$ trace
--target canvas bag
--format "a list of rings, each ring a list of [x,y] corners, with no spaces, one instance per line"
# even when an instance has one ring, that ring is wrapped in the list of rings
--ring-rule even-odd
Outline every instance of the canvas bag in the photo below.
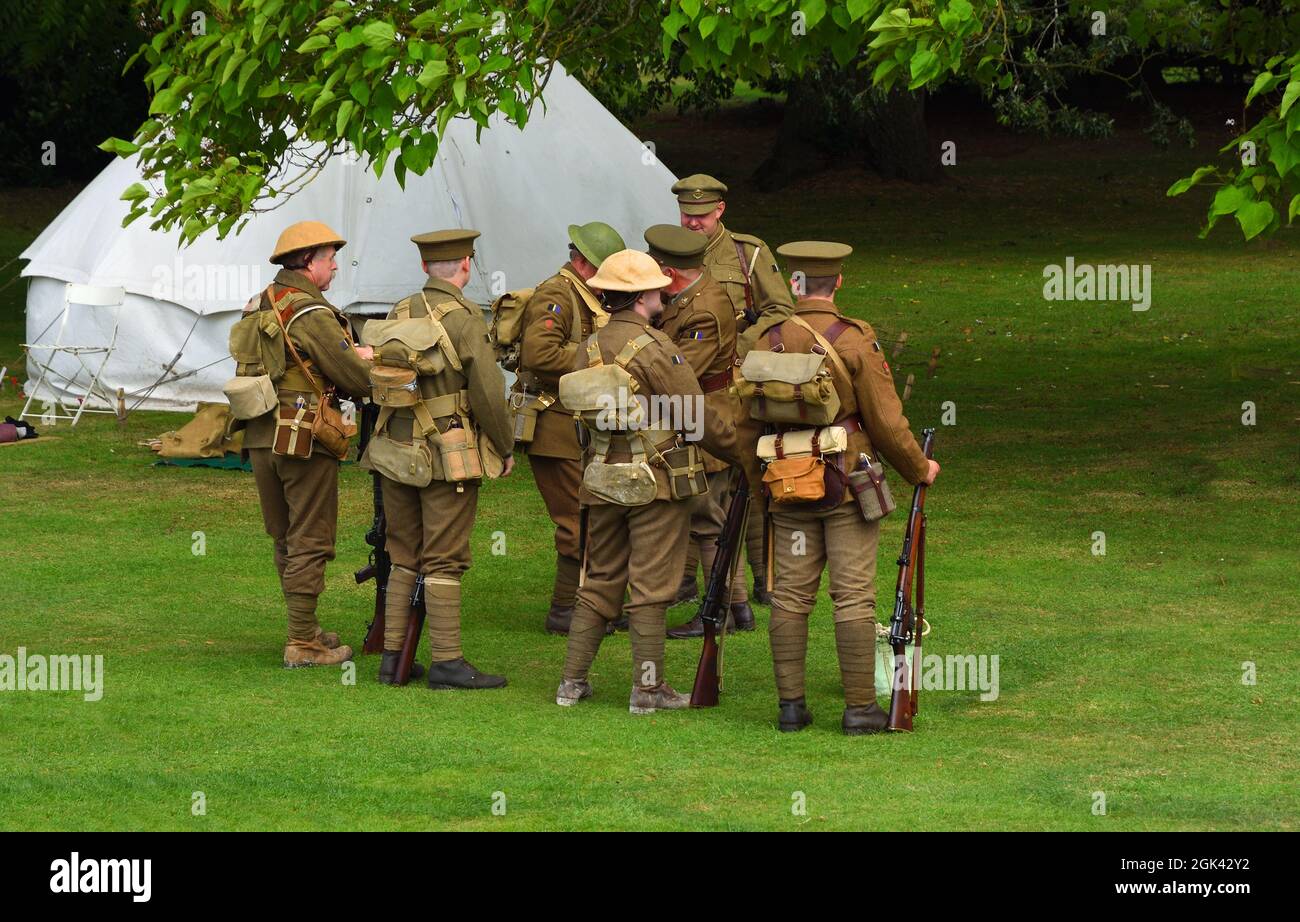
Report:
[[[761,437],[757,453],[766,464],[762,480],[774,505],[796,505],[815,510],[833,508],[842,500],[846,482],[838,460],[847,446],[847,431],[842,427],[835,426],[816,429],[799,430]]]
[[[653,502],[657,495],[657,480],[648,460],[646,446],[651,443],[644,426],[646,422],[644,404],[633,399],[639,387],[634,377],[626,370],[626,366],[640,349],[654,340],[647,332],[626,343],[615,358],[613,365],[604,364],[595,333],[587,341],[588,367],[562,376],[559,381],[560,401],[578,417],[591,433],[595,458],[584,468],[583,485],[595,496],[620,506],[640,506]],[[632,461],[617,463],[607,462],[614,434],[624,435],[633,444]],[[629,399],[619,402],[618,394],[624,395]]]
[[[810,353],[786,353],[779,324],[768,331],[770,350],[750,350],[736,375],[736,387],[741,397],[748,399],[751,417],[769,422],[820,426],[832,423],[840,416],[841,402],[827,364],[827,359],[847,380],[852,378],[829,340],[796,314],[788,319],[813,335],[815,342]],[[837,337],[846,326],[840,328],[831,338]]]
[[[519,367],[525,309],[534,292],[535,288],[525,288],[506,292],[495,299],[490,306],[491,319],[489,329],[489,337],[498,363],[507,371],[516,371]]]
[[[317,397],[315,406],[278,407],[272,453],[302,459],[310,458],[315,443],[338,460],[346,459],[350,446],[350,439],[358,433],[355,423],[347,421],[340,410],[333,405],[334,387],[323,388],[304,362],[288,334],[288,326],[306,311],[297,311],[286,325],[277,310],[269,311],[280,325],[284,343],[296,365],[309,382]],[[305,309],[327,309],[322,306],[309,306]]]
[[[286,372],[286,364],[283,334],[272,303],[269,309],[251,310],[232,325],[228,340],[229,351],[236,362],[236,377],[229,380],[223,387],[233,417],[238,420],[250,420],[270,412],[278,405],[276,385]],[[269,299],[271,287],[263,292],[263,297]]]

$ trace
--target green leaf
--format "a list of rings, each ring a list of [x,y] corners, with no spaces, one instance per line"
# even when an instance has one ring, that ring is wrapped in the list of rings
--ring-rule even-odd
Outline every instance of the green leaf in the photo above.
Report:
[[[440,23],[445,15],[441,10],[431,9],[419,14],[412,19],[409,24],[415,30],[420,31]]]
[[[149,197],[149,191],[142,183],[136,182],[127,188],[120,196],[120,200],[133,202]]]
[[[1171,197],[1182,194],[1200,182],[1203,178],[1216,172],[1216,168],[1212,166],[1203,166],[1195,170],[1191,177],[1185,177],[1177,181],[1166,190],[1166,195]]]
[[[847,9],[852,21],[856,22],[868,13],[875,4],[875,0],[848,0],[847,5]]]
[[[699,29],[701,37],[706,39],[712,34],[719,24],[720,17],[716,15],[712,15],[701,19],[699,23]]]
[[[825,0],[801,0],[800,5],[800,11],[804,14],[807,28],[811,29],[826,16],[826,4]]]
[[[1255,97],[1260,94],[1272,91],[1284,78],[1280,75],[1274,74],[1268,71],[1262,71],[1256,78],[1246,97],[1245,103],[1248,107]]]
[[[137,152],[140,148],[137,144],[111,136],[99,145],[99,149],[120,157],[124,157]]]
[[[437,85],[448,75],[448,67],[445,61],[429,61],[424,67],[416,80],[419,85],[427,89]]]
[[[1236,211],[1236,217],[1246,240],[1253,239],[1266,229],[1273,221],[1275,217],[1275,211],[1272,205],[1266,201],[1255,201],[1246,204]]]
[[[937,73],[940,67],[938,57],[935,52],[927,48],[918,50],[913,56],[910,63],[910,70],[913,86],[928,79]]]
[[[1300,214],[1300,195],[1296,195],[1292,199],[1289,205],[1288,212],[1288,224],[1292,223],[1299,212]]]
[[[696,18],[700,12],[701,6],[700,0],[680,0],[679,7],[692,20]]]
[[[260,63],[258,59],[254,58],[250,58],[245,61],[240,70],[236,90],[239,95],[243,95],[247,82]]]
[[[466,78],[462,76],[457,76],[453,83],[453,95],[458,106],[463,107],[465,103],[467,86],[467,82]]]
[[[350,96],[363,106],[368,104],[371,96],[370,87],[364,80],[358,79],[351,83],[349,90]]]
[[[350,98],[341,104],[336,115],[335,129],[336,135],[341,137],[345,134],[345,129],[348,119],[355,107],[355,104]]]
[[[380,21],[366,23],[362,30],[362,34],[365,44],[370,48],[380,50],[390,47],[395,42],[396,30],[391,23]]]
[[[309,53],[330,46],[332,43],[328,37],[324,35],[313,35],[299,45],[296,51],[299,53]]]
[[[398,76],[391,81],[392,88],[400,104],[405,103],[416,90],[418,87],[417,79],[405,74]]]
[[[1222,187],[1215,197],[1210,210],[1211,215],[1222,215],[1236,212],[1251,200],[1252,196],[1247,192],[1245,187],[1234,185]]]
[[[1279,177],[1284,178],[1300,163],[1300,151],[1289,142],[1284,131],[1279,130],[1270,134],[1266,140],[1269,147],[1269,160],[1276,167]]]
[[[882,31],[886,29],[905,29],[909,26],[911,19],[909,11],[903,8],[896,8],[886,12],[879,17],[868,27],[868,31]]]
[[[1300,80],[1293,79],[1288,82],[1279,109],[1279,115],[1285,117],[1298,97],[1300,99]]]

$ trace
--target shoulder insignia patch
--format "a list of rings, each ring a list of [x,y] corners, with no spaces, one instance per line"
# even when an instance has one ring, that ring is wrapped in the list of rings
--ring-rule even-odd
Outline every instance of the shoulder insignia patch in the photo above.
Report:
[[[556,314],[560,314],[562,312],[562,308],[556,303],[551,303],[547,309]]]
[[[680,354],[674,354],[672,358],[672,363],[678,365],[683,364],[684,360]]]
[[[878,340],[873,340],[872,346],[874,351],[879,352],[881,351],[881,347]]]
[[[346,339],[342,339],[340,342],[340,348],[344,350],[348,349],[349,345]]]
[[[554,320],[550,317],[546,317],[544,320],[544,324],[547,329],[553,328],[554,324]]]
[[[691,333],[689,338],[696,340],[702,340],[705,335],[703,331],[695,331]]]

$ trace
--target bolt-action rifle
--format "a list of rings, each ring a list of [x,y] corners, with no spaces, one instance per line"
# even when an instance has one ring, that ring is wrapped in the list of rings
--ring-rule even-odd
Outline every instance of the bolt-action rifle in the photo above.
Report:
[[[737,469],[738,484],[731,501],[723,528],[717,540],[717,553],[714,559],[699,612],[704,632],[702,650],[690,699],[690,707],[712,707],[717,705],[722,688],[722,659],[725,625],[730,606],[731,580],[734,574],[737,555],[745,537],[750,498],[748,479]]]
[[[918,696],[922,660],[921,651],[924,622],[924,553],[926,526],[924,507],[927,485],[922,482],[915,487],[906,527],[902,552],[898,560],[899,570],[894,611],[891,619],[889,641],[893,654],[894,667],[888,729],[892,731],[912,731],[914,717],[918,711]],[[928,428],[923,431],[922,451],[927,459],[932,458],[935,429]],[[909,680],[906,652],[909,644],[914,644],[912,667]],[[912,605],[912,594],[914,582],[916,603]]]

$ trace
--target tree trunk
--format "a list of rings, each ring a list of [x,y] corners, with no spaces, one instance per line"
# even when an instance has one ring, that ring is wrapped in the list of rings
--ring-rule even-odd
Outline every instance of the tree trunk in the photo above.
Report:
[[[924,114],[924,96],[922,92],[912,92],[897,88],[887,92],[872,88],[863,93],[861,109],[860,130],[867,163],[884,178],[921,183],[934,181],[939,175],[939,162],[937,152],[931,149]]]
[[[931,150],[924,117],[924,94],[898,90],[887,93],[870,87],[864,77],[827,64],[790,81],[780,133],[768,156],[752,175],[756,187],[767,192],[781,189],[800,178],[823,170],[835,162],[858,158],[885,178],[921,182],[935,181],[940,173],[937,152]]]

